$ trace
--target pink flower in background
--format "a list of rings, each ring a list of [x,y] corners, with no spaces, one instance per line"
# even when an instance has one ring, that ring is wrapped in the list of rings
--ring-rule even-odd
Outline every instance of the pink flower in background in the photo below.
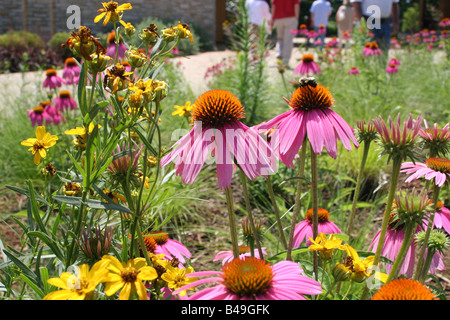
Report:
[[[294,70],[294,73],[302,75],[319,74],[321,73],[321,70],[319,66],[314,60],[314,56],[311,54],[304,54],[301,59],[301,61],[298,65]]]
[[[49,104],[46,108],[47,113],[51,116],[52,120],[52,121],[55,125],[59,125],[61,123],[65,122],[65,117],[61,114],[57,108],[51,105],[50,104],[50,100],[49,102],[48,100]]]
[[[439,22],[439,26],[443,28],[448,27],[446,26],[450,26],[450,18],[446,17],[444,18]]]
[[[363,51],[363,55],[366,56],[377,56],[382,55],[382,52],[378,45],[376,41],[373,41],[369,43],[366,43],[364,48]]]
[[[336,47],[338,45],[338,41],[336,37],[333,37],[327,44],[326,46],[330,48],[332,47]]]
[[[307,32],[306,35],[308,38],[316,38],[318,35],[318,33],[313,30],[311,30]]]
[[[304,220],[296,225],[294,233],[293,248],[297,248],[301,246],[306,238],[306,246],[313,245],[309,238],[313,238],[313,226],[312,222],[313,210],[311,207],[307,212]],[[342,233],[340,229],[337,225],[330,221],[330,215],[327,209],[320,208],[318,211],[319,221],[318,228],[318,232],[326,234],[340,234]]]
[[[69,109],[72,110],[76,109],[78,107],[76,102],[71,96],[71,95],[70,91],[64,90],[59,92],[59,96],[54,99],[53,103],[56,109],[60,111],[64,111]]]
[[[138,149],[134,149],[134,147],[128,147],[124,140],[121,147],[118,144],[116,148],[112,153],[112,156],[123,153],[123,152],[131,149],[131,151],[117,158],[112,161],[108,168],[113,174],[127,174],[128,170],[133,174],[137,167],[139,159],[143,145],[141,145]]]
[[[441,229],[443,228],[449,235],[450,233],[450,210],[444,206],[444,204],[440,201],[438,201],[437,209],[436,210],[434,220],[434,227],[437,228]]]
[[[76,61],[74,58],[67,58],[65,61],[65,66],[63,70],[63,74],[62,77],[64,81],[65,84],[69,85],[74,84],[78,84],[79,77],[80,73],[80,69],[81,70]]]
[[[43,83],[43,87],[52,90],[56,88],[61,87],[63,83],[63,79],[57,75],[57,71],[54,69],[48,69],[46,72],[46,78]]]
[[[113,31],[108,35],[107,40],[108,43],[106,55],[109,56],[114,59],[117,51],[117,54],[118,60],[123,60],[125,57],[125,53],[128,49],[124,44],[120,38],[119,42],[119,46],[117,49],[117,45],[115,42],[115,32]]]
[[[244,118],[244,109],[240,101],[232,94],[225,90],[211,90],[204,93],[196,100],[191,111],[193,123],[193,127],[191,131],[175,143],[173,150],[167,155],[161,159],[161,167],[167,166],[170,162],[175,162],[176,175],[181,175],[183,183],[193,183],[197,177],[206,160],[207,155],[211,152],[216,161],[216,169],[219,186],[222,190],[230,186],[236,163],[251,181],[262,174],[268,174],[271,170],[271,160],[268,154],[271,150],[269,144],[254,130],[246,126],[238,120]]]
[[[164,259],[171,260],[175,257],[180,263],[185,263],[186,259],[184,258],[190,259],[191,255],[190,251],[180,242],[169,238],[169,236],[166,232],[159,231],[149,233],[149,236],[153,237],[153,238],[157,244],[157,246],[155,250],[155,254],[164,254]]]
[[[401,64],[401,63],[398,59],[394,58],[391,58],[388,64],[390,65],[391,64],[395,64],[393,65],[400,66]]]
[[[397,73],[399,69],[398,68],[396,64],[390,63],[386,69],[385,69],[387,73],[392,74]]]
[[[318,32],[319,35],[323,35],[326,34],[327,31],[324,25],[319,25]]]
[[[45,120],[45,125],[47,125],[53,122],[52,116],[50,115],[46,109],[47,105],[48,104],[42,103],[40,105],[30,110],[28,110],[28,117],[30,118],[33,128],[37,123],[39,127],[43,125],[43,121]]]
[[[301,35],[306,36],[308,34],[308,30],[306,24],[301,24],[299,28],[299,32],[297,32]]]
[[[439,187],[443,186],[447,179],[450,175],[450,160],[445,158],[428,158],[425,163],[415,162],[406,162],[401,165],[401,173],[406,173],[404,174],[411,175],[404,181],[407,183],[420,178],[423,177],[427,180],[435,179],[434,182]]]
[[[293,161],[298,154],[299,150],[302,146],[304,139],[308,139],[314,152],[319,155],[322,152],[324,147],[332,158],[337,158],[337,141],[341,140],[345,149],[352,150],[351,141],[358,149],[359,145],[354,135],[354,130],[346,123],[344,119],[331,109],[335,103],[330,91],[321,85],[314,83],[304,84],[300,83],[300,87],[295,90],[290,100],[284,100],[290,105],[290,110],[259,126],[262,131],[278,127],[279,146],[274,147],[282,162],[288,167],[293,168]]]
[[[231,251],[222,251],[218,252],[212,261],[217,261],[222,260],[222,264],[224,265],[233,260],[234,256],[233,251],[229,250]],[[248,246],[240,245],[239,248],[239,258],[242,259],[245,257],[250,257],[251,255],[250,249]],[[257,258],[261,258],[259,255],[259,251],[258,249],[254,249],[254,256]],[[265,256],[267,254],[265,250],[267,248],[260,248]]]
[[[359,75],[360,73],[359,69],[356,67],[352,67],[348,72],[349,75]]]
[[[351,39],[351,31],[347,31],[343,33],[344,40],[345,39]]]
[[[195,272],[185,276],[192,277],[215,276],[195,281],[175,291],[174,294],[194,287],[206,283],[217,282],[216,286],[205,289],[198,292],[189,297],[189,300],[302,300],[306,300],[305,295],[317,295],[323,292],[320,283],[303,275],[303,271],[299,264],[291,261],[282,261],[277,263],[272,266],[267,261],[259,259],[255,257],[245,257],[242,259],[235,259],[222,267],[222,271],[213,271]]]

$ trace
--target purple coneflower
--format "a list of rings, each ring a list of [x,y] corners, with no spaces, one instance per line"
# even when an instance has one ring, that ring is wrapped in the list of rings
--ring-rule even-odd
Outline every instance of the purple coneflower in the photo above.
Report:
[[[304,220],[295,226],[293,248],[297,248],[301,246],[304,240],[306,239],[306,246],[310,246],[312,243],[309,238],[313,238],[313,210],[311,207],[307,212]],[[341,234],[341,231],[337,225],[330,221],[330,215],[327,209],[319,208],[318,211],[319,220],[318,229],[318,233],[329,234]]]
[[[351,67],[351,68],[348,72],[349,75],[359,75],[360,73],[359,69],[356,67]]]
[[[216,161],[216,165],[219,188],[224,189],[230,186],[235,163],[245,174],[251,180],[261,175],[264,170],[270,170],[270,159],[268,155],[271,146],[254,130],[244,125],[238,120],[244,118],[244,109],[240,101],[228,91],[215,89],[206,92],[199,97],[193,105],[192,112],[193,128],[190,132],[175,143],[176,147],[167,155],[161,159],[161,166],[165,166],[175,160],[176,175],[181,175],[183,183],[193,183],[197,177],[206,160],[207,154],[211,152]]]
[[[326,33],[326,29],[324,25],[319,25],[318,30],[318,34],[321,35],[325,35]]]
[[[378,45],[376,41],[372,41],[374,42],[366,43],[364,48],[363,51],[363,55],[366,56],[378,56],[382,54],[382,52]]]
[[[321,70],[319,66],[314,60],[314,56],[311,54],[304,54],[301,59],[301,61],[298,66],[294,69],[294,73],[302,75],[320,74]]]
[[[46,88],[48,87],[51,90],[55,89],[53,88],[61,87],[64,81],[62,78],[57,75],[57,71],[54,69],[48,69],[46,72],[46,78],[43,83],[43,87]]]
[[[174,294],[205,283],[218,282],[216,286],[202,290],[189,297],[189,300],[306,300],[305,295],[317,295],[322,293],[321,285],[316,281],[307,277],[302,274],[303,270],[297,263],[290,261],[282,261],[277,263],[272,266],[266,261],[253,257],[246,257],[242,259],[235,259],[222,267],[222,271],[212,271],[196,272],[186,275],[188,277],[197,277],[215,275],[215,277],[207,278],[195,281],[175,291]]]
[[[301,35],[306,36],[308,32],[308,30],[306,24],[301,24],[299,28],[299,32],[297,32]]]
[[[62,77],[64,81],[65,84],[69,85],[74,84],[78,84],[79,77],[80,73],[80,69],[81,70],[76,61],[74,58],[67,58],[65,61],[65,66],[63,70],[63,74]]]
[[[408,183],[423,176],[427,180],[435,179],[435,184],[440,187],[445,183],[447,179],[450,175],[450,160],[443,158],[428,158],[425,163],[415,162],[416,163],[410,162],[403,163],[401,167],[402,171],[400,172],[410,175],[404,182]]]
[[[126,175],[131,165],[130,171],[132,176],[137,167],[140,155],[143,145],[142,145],[136,150],[131,150],[131,154],[127,153],[112,161],[108,168],[113,174]],[[122,153],[128,149],[124,141],[121,148],[118,144],[115,151],[113,151],[112,156]]]
[[[181,264],[186,262],[185,258],[190,259],[191,255],[190,251],[180,242],[169,238],[169,235],[166,233],[161,231],[152,232],[147,234],[154,239],[157,245],[154,253],[158,255],[160,254],[164,254],[164,259],[171,260],[175,257]]]
[[[440,201],[438,201],[434,219],[434,226],[439,229],[443,228],[449,235],[450,233],[450,210],[444,206],[444,204]]]
[[[45,125],[47,125],[53,122],[52,116],[48,112],[46,109],[47,105],[50,105],[43,102],[38,106],[32,109],[28,110],[28,117],[30,118],[33,128],[37,123],[39,127],[43,125],[43,121],[45,120]]]
[[[279,146],[279,154],[280,158],[285,165],[292,168],[294,159],[297,155],[299,150],[302,146],[303,141],[307,137],[315,154],[320,154],[325,147],[331,157],[337,158],[337,141],[341,140],[344,146],[348,151],[352,150],[351,141],[356,147],[360,147],[354,135],[353,129],[346,123],[344,119],[331,109],[334,104],[334,100],[328,89],[321,85],[317,84],[309,85],[311,84],[302,85],[293,92],[290,101],[284,99],[292,109],[259,126],[261,130],[271,129],[278,126]]]
[[[397,73],[399,69],[398,68],[396,64],[394,63],[389,63],[388,67],[384,70],[388,73],[391,74]]]
[[[108,35],[107,39],[108,45],[106,55],[109,56],[114,59],[116,56],[116,52],[117,54],[117,58],[118,60],[122,60],[125,58],[125,54],[128,49],[124,44],[120,38],[119,42],[119,46],[117,48],[117,44],[115,42],[115,32],[113,31]]]
[[[217,261],[222,260],[222,265],[226,264],[234,259],[234,256],[233,251],[229,250],[231,251],[222,251],[218,252],[212,261]],[[250,257],[251,255],[250,247],[242,245],[240,245],[239,248],[239,258],[242,259],[245,257]],[[254,257],[262,259],[259,255],[258,249],[254,249]],[[266,248],[262,247],[264,248],[261,248],[264,255],[266,255],[267,254],[265,250]]]
[[[54,99],[53,103],[56,109],[60,111],[69,110],[67,109],[73,110],[77,108],[77,104],[75,100],[71,97],[71,95],[70,91],[64,90],[59,92],[59,96]]]

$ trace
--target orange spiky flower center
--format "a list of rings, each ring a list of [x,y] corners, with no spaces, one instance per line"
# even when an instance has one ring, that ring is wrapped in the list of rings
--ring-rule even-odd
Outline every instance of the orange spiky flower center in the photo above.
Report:
[[[319,208],[318,211],[318,215],[319,223],[322,223],[330,221],[330,215],[327,209]],[[313,219],[313,210],[311,207],[307,212],[305,218],[305,220],[307,220],[311,222]]]
[[[44,107],[40,105],[40,106],[35,107],[34,109],[33,107],[33,112],[37,114],[42,114],[44,111]]]
[[[213,89],[204,93],[197,99],[192,107],[192,111],[191,112],[193,121],[200,121],[204,127],[206,126],[216,128],[222,127],[227,124],[232,124],[238,120],[244,118],[244,109],[240,101],[232,94],[229,91]]]
[[[46,70],[46,76],[49,77],[55,76],[57,75],[57,71],[54,69],[50,69]]]
[[[71,57],[67,58],[65,61],[65,65],[68,66],[77,66],[77,63],[75,59]]]
[[[70,91],[66,90],[62,90],[64,91],[60,91],[59,96],[61,98],[70,98],[71,96],[71,95]]]
[[[240,245],[238,248],[239,250],[239,254],[243,254],[251,252],[250,251],[250,247],[244,245]]]
[[[290,100],[289,105],[294,109],[307,111],[315,109],[326,109],[332,107],[334,100],[329,90],[322,85],[318,85],[314,87],[308,85],[306,86],[301,86],[294,91]]]
[[[378,43],[374,41],[369,43],[369,47],[374,50],[379,48],[378,44],[376,44]]]
[[[304,54],[301,59],[303,61],[301,62],[308,63],[313,62],[314,60],[314,56],[311,54]]]
[[[449,160],[445,158],[428,158],[425,163],[427,166],[429,168],[433,170],[438,171],[445,174],[450,174],[450,160]]]
[[[254,257],[246,257],[243,259],[235,259],[228,263],[223,268],[223,283],[226,288],[236,294],[242,297],[253,297],[264,293],[271,288],[273,276],[272,268],[268,262]]]
[[[372,298],[372,300],[438,300],[433,292],[423,284],[415,280],[409,279],[397,279],[388,283],[383,286],[376,292]]]
[[[150,233],[151,237],[158,245],[162,245],[166,243],[169,239],[169,235],[166,233],[162,231],[156,231]]]

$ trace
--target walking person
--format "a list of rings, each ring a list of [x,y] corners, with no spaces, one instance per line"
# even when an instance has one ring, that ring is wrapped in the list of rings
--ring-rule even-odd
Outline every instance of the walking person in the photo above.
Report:
[[[324,47],[326,34],[326,29],[328,25],[329,18],[332,12],[332,10],[330,2],[326,0],[315,0],[312,4],[310,9],[312,25],[314,29],[314,31],[318,33],[318,37],[315,39],[321,39],[321,49]]]
[[[259,30],[262,24],[265,23],[265,29],[267,33],[271,33],[271,26],[270,28],[272,18],[270,10],[270,6],[266,0],[246,0],[246,5],[248,13],[249,21],[251,25],[252,31],[259,35]]]
[[[353,8],[349,0],[344,0],[342,5],[338,9],[336,15],[337,28],[338,32],[339,44],[338,43],[339,48],[342,48],[345,40],[344,35],[345,32],[351,32],[353,28],[354,15]]]
[[[390,47],[391,35],[397,33],[399,30],[399,0],[350,0],[353,6],[355,23],[358,24],[362,16],[367,22],[367,27],[374,35],[373,40],[377,42],[386,54]]]
[[[300,0],[271,0],[272,8],[272,16],[271,27],[276,29],[276,58],[282,63],[288,67],[291,56],[293,47],[294,34],[291,31],[297,29],[298,22],[300,11]]]

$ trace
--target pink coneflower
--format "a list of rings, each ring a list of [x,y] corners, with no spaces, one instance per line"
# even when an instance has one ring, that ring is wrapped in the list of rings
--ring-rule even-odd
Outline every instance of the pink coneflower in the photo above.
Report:
[[[222,271],[212,271],[196,272],[185,276],[196,277],[214,275],[215,277],[207,278],[195,281],[175,291],[174,294],[205,283],[218,282],[216,286],[202,290],[189,297],[189,300],[306,300],[305,295],[317,295],[322,293],[321,285],[316,281],[307,277],[302,274],[303,270],[297,263],[290,261],[282,261],[277,263],[272,266],[266,261],[253,257],[246,257],[243,259],[235,259],[222,267]]]
[[[388,67],[385,69],[387,73],[392,74],[397,73],[399,69],[398,69],[397,65],[393,63],[389,63]]]
[[[222,265],[226,264],[234,259],[234,255],[232,250],[228,251],[222,251],[218,252],[212,261],[217,261],[222,260]],[[240,245],[239,248],[239,258],[242,259],[245,257],[249,257],[251,256],[250,247],[242,245]],[[261,258],[259,255],[258,249],[254,249],[254,256],[257,258]],[[264,255],[266,255],[267,254],[265,250],[266,248],[262,247],[264,248],[261,248]]]
[[[67,58],[65,61],[65,66],[63,70],[63,74],[62,77],[64,81],[65,84],[69,85],[74,84],[78,84],[79,77],[80,73],[80,69],[81,70],[76,61],[74,58]]]
[[[112,161],[108,168],[112,174],[126,175],[130,167],[131,176],[137,168],[138,163],[140,155],[143,145],[141,145],[138,149],[134,149],[129,153],[123,155]],[[130,149],[123,141],[121,148],[118,144],[116,148],[112,153],[112,157],[116,155],[121,154]]]
[[[391,64],[395,64],[393,65],[400,66],[401,64],[401,63],[398,59],[394,58],[392,58],[390,59],[388,64],[390,65]]]
[[[306,24],[301,24],[299,28],[299,32],[297,32],[301,35],[307,36],[306,35],[308,34],[308,30]]]
[[[346,123],[344,119],[331,109],[334,104],[334,100],[328,89],[321,85],[302,85],[294,91],[290,100],[285,100],[292,109],[261,125],[260,129],[264,130],[273,128],[278,126],[279,146],[279,157],[286,166],[294,168],[293,161],[302,145],[303,141],[307,137],[315,154],[320,154],[325,147],[331,157],[337,158],[337,141],[341,140],[345,148],[352,151],[350,140],[356,147],[360,147],[354,135],[353,129]]]
[[[50,115],[46,109],[47,105],[42,103],[40,105],[32,109],[28,110],[28,117],[30,118],[33,128],[37,123],[39,127],[43,125],[43,121],[45,120],[45,124],[47,125],[53,122],[52,116]]]
[[[349,75],[359,75],[360,73],[359,69],[356,67],[352,67],[348,72]]]
[[[435,212],[434,223],[434,227],[439,229],[443,228],[446,232],[450,234],[450,210],[444,206],[444,204],[440,201],[437,202],[437,207]]]
[[[234,95],[227,91],[214,89],[204,93],[196,100],[191,111],[193,124],[192,130],[178,141],[172,152],[161,159],[161,166],[167,166],[170,162],[175,161],[176,174],[182,176],[182,182],[193,184],[206,160],[209,151],[216,161],[217,176],[220,189],[224,189],[230,186],[235,163],[241,169],[250,180],[260,176],[264,170],[270,170],[270,159],[267,154],[270,150],[270,146],[255,130],[244,125],[239,120],[244,118],[244,109],[241,103]]]
[[[51,105],[50,106],[50,101],[48,101],[49,105],[45,108],[47,112],[52,118],[52,122],[56,125],[58,125],[66,120],[64,116],[61,114],[57,108]]]
[[[190,251],[180,242],[169,238],[169,236],[166,232],[159,231],[148,233],[154,239],[157,244],[155,251],[155,254],[164,254],[164,259],[171,260],[175,257],[180,263],[185,263],[186,259],[184,258],[190,259],[191,255]]]
[[[382,52],[378,45],[376,41],[372,41],[374,42],[366,43],[365,46],[363,50],[363,55],[366,56],[377,56],[382,55]]]
[[[336,37],[334,37],[325,45],[329,48],[333,48],[337,46],[338,45],[338,41]]]
[[[415,162],[406,162],[401,165],[401,172],[410,175],[405,181],[407,183],[419,178],[423,177],[427,180],[435,179],[435,184],[440,187],[445,183],[447,179],[450,175],[450,160],[443,158],[428,158],[425,163]]]
[[[318,33],[319,35],[323,35],[326,34],[326,29],[324,25],[319,25],[318,29]]]
[[[317,38],[318,34],[318,33],[313,30],[311,30],[307,32],[306,35],[307,37],[311,39],[312,38]]]
[[[445,39],[449,37],[448,32],[447,30],[442,30],[441,33],[440,37],[442,38],[440,39]]]
[[[301,61],[298,65],[294,70],[294,73],[302,75],[319,74],[321,73],[321,70],[319,66],[314,60],[314,56],[311,54],[304,54],[301,59]]]
[[[64,82],[62,78],[57,75],[57,71],[54,69],[48,69],[46,72],[46,78],[43,83],[43,87],[46,88],[48,87],[51,90],[55,89],[53,88],[61,87],[63,83]]]
[[[443,28],[448,27],[446,26],[450,26],[450,18],[446,17],[444,18],[439,22],[439,26]]]
[[[413,38],[411,35],[407,35],[406,38],[406,42],[408,43],[412,42]]]
[[[424,122],[425,128],[421,129],[419,133],[424,143],[424,147],[430,151],[430,155],[435,156],[444,156],[448,154],[450,150],[450,128],[448,123],[441,129],[439,129],[437,123],[434,124],[433,128],[429,128],[428,124],[425,119]]]
[[[67,109],[73,110],[77,108],[77,104],[75,100],[71,97],[71,95],[70,91],[64,90],[60,91],[59,95],[53,101],[53,103],[56,109],[60,111],[69,110]]]
[[[429,30],[427,29],[422,29],[424,30],[420,31],[420,35],[425,38],[429,36],[430,34]]]
[[[306,238],[306,246],[313,245],[309,238],[313,238],[313,210],[311,207],[307,212],[304,220],[296,225],[294,233],[293,248],[297,248],[301,246]],[[330,215],[327,209],[319,208],[318,211],[319,220],[318,229],[318,233],[329,234],[340,234],[342,233],[340,229],[337,225],[330,221]]]
[[[351,39],[351,31],[347,31],[343,33],[343,38],[346,39]]]
[[[318,46],[322,44],[323,43],[321,39],[318,39],[314,41],[314,46]]]
[[[294,29],[290,30],[290,33],[294,35],[298,35],[299,34],[299,30],[297,29]]]
[[[120,38],[119,42],[119,46],[117,49],[117,45],[115,42],[115,32],[113,31],[108,35],[107,39],[108,45],[106,55],[111,57],[114,59],[116,56],[116,52],[118,60],[123,60],[125,57],[125,53],[128,49],[124,44]]]

